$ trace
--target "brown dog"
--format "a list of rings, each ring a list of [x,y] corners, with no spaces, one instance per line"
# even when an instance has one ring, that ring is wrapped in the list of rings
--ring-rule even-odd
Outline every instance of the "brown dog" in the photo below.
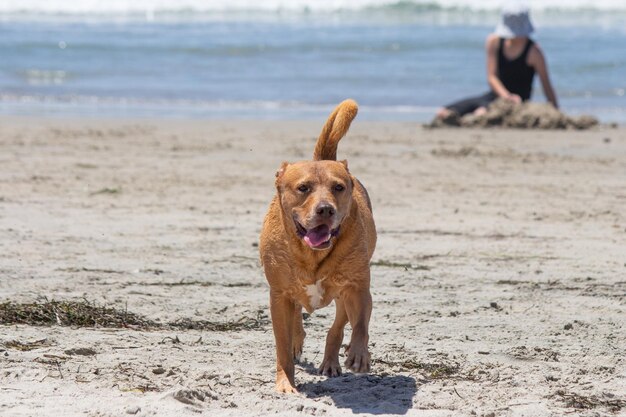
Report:
[[[266,215],[260,239],[260,256],[270,288],[270,308],[276,345],[277,361],[276,389],[280,392],[297,392],[294,380],[294,359],[300,359],[305,335],[302,320],[302,306],[310,313],[336,300],[336,318],[326,337],[325,355],[318,372],[331,377],[340,375],[339,352],[343,337],[343,328],[349,320],[352,328],[351,340],[346,351],[345,365],[354,372],[369,372],[370,358],[368,350],[368,328],[372,305],[370,291],[370,260],[376,244],[376,232],[368,194],[360,182],[349,173],[346,161],[336,162],[337,144],[347,131],[358,110],[357,104],[351,100],[345,100],[331,113],[317,141],[313,160],[294,163],[283,162],[276,175],[277,192]]]

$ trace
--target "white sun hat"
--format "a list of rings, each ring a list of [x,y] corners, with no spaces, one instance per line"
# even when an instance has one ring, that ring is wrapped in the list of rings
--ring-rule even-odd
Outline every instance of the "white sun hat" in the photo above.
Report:
[[[494,33],[498,36],[503,38],[526,37],[534,32],[534,28],[530,20],[529,9],[525,6],[518,3],[512,3],[503,7],[501,15],[501,19],[496,28]]]

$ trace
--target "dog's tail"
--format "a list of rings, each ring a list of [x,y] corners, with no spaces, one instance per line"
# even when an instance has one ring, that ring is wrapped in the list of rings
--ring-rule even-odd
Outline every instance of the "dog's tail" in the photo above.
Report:
[[[321,132],[315,147],[313,158],[314,161],[323,160],[336,160],[337,147],[340,140],[347,132],[353,119],[356,117],[358,110],[358,105],[353,99],[347,99],[338,105],[330,115],[325,124]]]

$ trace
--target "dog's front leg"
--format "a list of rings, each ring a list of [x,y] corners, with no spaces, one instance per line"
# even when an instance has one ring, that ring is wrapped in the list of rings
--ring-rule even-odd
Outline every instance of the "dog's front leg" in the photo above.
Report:
[[[299,361],[303,350],[303,346],[306,333],[303,326],[302,307],[301,305],[296,305],[295,310],[293,324],[293,340],[292,344],[293,348],[293,357],[295,361]]]
[[[370,355],[368,349],[368,345],[369,337],[368,330],[372,307],[372,299],[368,288],[349,291],[345,292],[343,301],[352,329],[351,340],[346,352],[347,356],[345,362],[346,367],[356,373],[365,373],[370,371]]]
[[[276,389],[278,392],[291,393],[297,393],[294,380],[293,336],[294,322],[296,309],[294,303],[284,295],[274,291],[270,291],[270,306],[273,330],[276,344],[277,367],[276,380]]]
[[[335,377],[341,375],[341,367],[339,361],[339,353],[344,334],[344,329],[345,325],[348,321],[346,310],[342,300],[339,298],[335,300],[336,306],[336,316],[334,322],[327,335],[326,342],[325,352],[323,361],[319,369],[319,373],[331,377]]]

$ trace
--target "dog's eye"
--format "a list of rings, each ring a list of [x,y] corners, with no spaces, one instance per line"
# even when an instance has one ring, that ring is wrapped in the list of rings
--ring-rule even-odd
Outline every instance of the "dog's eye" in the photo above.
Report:
[[[309,187],[307,185],[303,184],[297,187],[297,188],[299,192],[305,193],[309,191]]]
[[[335,185],[334,189],[336,190],[334,191],[340,192],[344,190],[346,188],[341,184],[337,184],[338,185]]]

